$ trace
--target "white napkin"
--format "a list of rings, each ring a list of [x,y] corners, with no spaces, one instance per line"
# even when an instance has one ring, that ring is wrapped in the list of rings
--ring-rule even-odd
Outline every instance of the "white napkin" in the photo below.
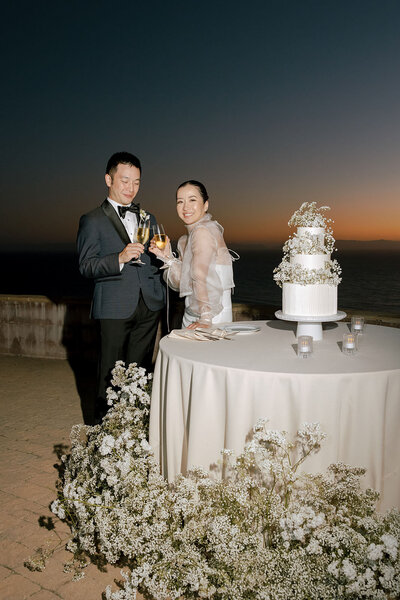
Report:
[[[230,340],[235,332],[228,332],[225,330],[217,328],[214,329],[210,328],[204,328],[190,329],[185,328],[181,329],[175,329],[170,332],[168,337],[182,339],[186,339],[200,341],[217,341],[223,339]]]

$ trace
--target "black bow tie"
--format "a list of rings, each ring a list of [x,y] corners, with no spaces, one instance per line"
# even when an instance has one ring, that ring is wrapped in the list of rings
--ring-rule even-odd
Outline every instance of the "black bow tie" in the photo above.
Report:
[[[133,203],[129,206],[118,206],[118,211],[121,218],[124,219],[126,215],[126,212],[132,212],[138,214],[140,213],[140,204]]]

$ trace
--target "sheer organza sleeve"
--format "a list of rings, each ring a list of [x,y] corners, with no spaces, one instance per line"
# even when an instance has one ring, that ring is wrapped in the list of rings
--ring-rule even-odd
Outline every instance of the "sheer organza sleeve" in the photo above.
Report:
[[[171,256],[164,261],[165,267],[163,277],[168,286],[175,291],[179,291],[180,287],[181,276],[182,268],[182,259],[187,239],[186,235],[180,238],[177,245],[178,257]]]
[[[205,227],[198,227],[192,232],[191,247],[192,254],[190,265],[190,275],[192,282],[192,294],[188,297],[189,307],[192,313],[199,315],[201,322],[207,323],[211,323],[213,317],[222,311],[222,298],[223,290],[220,278],[217,273],[216,268],[217,246],[217,240],[210,230]]]

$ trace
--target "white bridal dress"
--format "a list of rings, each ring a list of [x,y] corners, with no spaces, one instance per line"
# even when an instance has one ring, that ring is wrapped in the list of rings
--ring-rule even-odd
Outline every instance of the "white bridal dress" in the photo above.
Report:
[[[232,321],[231,291],[234,286],[233,278],[232,259],[223,237],[223,227],[216,221],[212,219],[211,214],[207,214],[196,223],[187,227],[189,233],[181,237],[178,242],[178,257],[165,259],[166,270],[164,276],[165,280],[171,288],[179,292],[180,296],[185,298],[185,309],[182,324],[183,328],[197,321],[208,325]]]

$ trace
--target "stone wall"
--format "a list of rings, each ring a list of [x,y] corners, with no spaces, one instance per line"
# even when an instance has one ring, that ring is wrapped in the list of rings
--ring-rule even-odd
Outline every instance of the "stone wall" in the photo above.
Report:
[[[95,359],[98,346],[98,331],[96,322],[89,318],[90,300],[62,300],[58,302],[43,296],[0,295],[0,354],[16,355],[43,358],[54,358],[63,359],[75,357],[85,360]],[[234,306],[235,320],[252,320],[260,318],[271,318],[272,314],[259,309],[252,312],[249,306],[238,304]],[[171,310],[173,326],[177,327],[181,305],[172,299]],[[163,330],[160,324],[159,331],[159,338]]]
[[[90,300],[61,300],[57,302],[44,296],[0,295],[0,354],[15,355],[44,358],[95,360],[98,346],[98,333],[96,321],[89,319]],[[273,319],[276,307],[262,305],[233,303],[233,321],[250,320],[262,320]],[[400,327],[400,318],[389,316],[368,314],[366,322]],[[183,304],[175,298],[171,298],[170,320],[173,327],[177,327]],[[165,332],[165,325],[160,324],[158,338]],[[346,311],[349,316],[356,311]]]
[[[79,351],[86,358],[93,357],[93,344],[96,340],[97,333],[95,323],[88,318],[90,305],[89,301],[68,301],[54,302],[43,296],[12,296],[0,295],[0,354],[6,354],[46,358],[55,358],[64,359]]]

